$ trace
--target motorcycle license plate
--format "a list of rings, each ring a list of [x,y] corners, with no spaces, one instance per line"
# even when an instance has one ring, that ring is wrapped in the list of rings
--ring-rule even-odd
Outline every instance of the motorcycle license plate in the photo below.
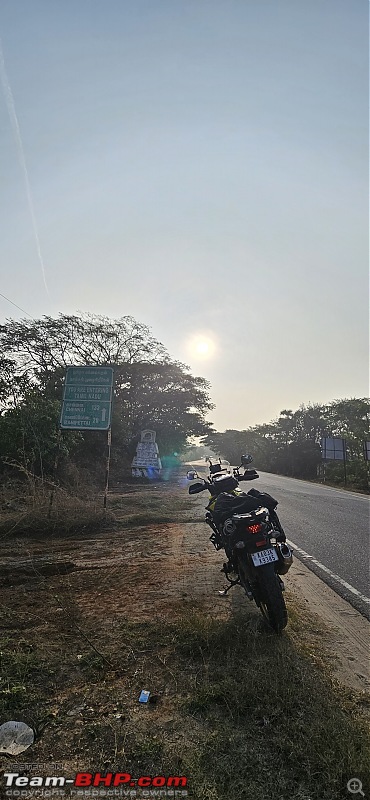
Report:
[[[275,549],[271,548],[272,549],[267,549],[260,552],[253,553],[252,558],[253,562],[256,567],[278,560],[278,557]]]

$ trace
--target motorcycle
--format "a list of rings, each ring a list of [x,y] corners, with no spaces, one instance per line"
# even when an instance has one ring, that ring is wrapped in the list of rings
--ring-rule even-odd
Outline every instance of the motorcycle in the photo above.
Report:
[[[205,480],[194,470],[189,470],[187,474],[188,480],[199,480],[189,486],[189,494],[197,494],[207,490],[211,496],[207,506],[205,520],[212,530],[210,539],[216,550],[224,549],[228,560],[221,569],[230,585],[219,593],[224,596],[236,585],[241,585],[250,601],[254,600],[268,624],[276,633],[280,633],[286,627],[288,619],[283,593],[285,587],[281,577],[287,573],[293,561],[293,550],[287,545],[285,534],[276,511],[278,503],[270,494],[253,489],[246,493],[239,488],[239,482],[254,480],[260,477],[255,469],[247,468],[253,460],[250,455],[241,456],[241,465],[233,469],[233,473],[222,467],[221,462],[213,463],[208,457],[209,475]],[[239,472],[244,467],[244,473]]]

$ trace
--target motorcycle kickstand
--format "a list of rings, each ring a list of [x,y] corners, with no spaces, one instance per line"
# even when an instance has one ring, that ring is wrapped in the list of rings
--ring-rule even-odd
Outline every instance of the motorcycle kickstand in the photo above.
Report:
[[[239,584],[240,586],[240,580],[238,577],[236,580],[232,581],[228,579],[230,584],[228,587],[226,587],[218,592],[219,596],[226,596],[230,589]]]

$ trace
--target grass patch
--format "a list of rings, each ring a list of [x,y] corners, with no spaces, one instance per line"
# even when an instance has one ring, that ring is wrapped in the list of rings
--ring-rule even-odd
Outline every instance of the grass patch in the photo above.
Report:
[[[110,506],[113,510],[117,523],[123,523],[130,528],[153,524],[163,524],[177,522],[186,516],[187,522],[192,499],[181,489],[176,490],[173,485],[162,484],[158,487],[150,486],[130,488],[125,492],[124,486],[119,496],[112,495],[109,500]]]
[[[51,488],[34,484],[32,492],[27,485],[18,483],[3,489],[0,494],[0,537],[6,538],[19,535],[36,536],[52,535],[61,537],[81,533],[92,533],[123,524],[131,528],[153,524],[164,524],[178,521],[189,509],[190,500],[182,489],[176,490],[172,484],[161,484],[158,488],[141,484],[134,487],[130,484],[122,485],[120,494],[112,493],[108,499],[108,510],[104,510],[102,495],[88,491],[82,496],[75,495],[60,487],[56,487],[50,507]]]
[[[44,486],[35,486],[33,492],[28,491],[24,485],[17,490],[7,489],[0,498],[0,535],[3,539],[21,535],[31,536],[35,535],[40,536],[52,534],[58,536],[64,536],[75,533],[100,530],[113,522],[114,518],[112,514],[104,511],[101,498],[92,496],[78,497],[59,487],[55,487],[52,502],[50,506],[51,489]]]
[[[42,658],[35,648],[27,639],[19,638],[16,643],[12,640],[4,637],[0,641],[0,716],[2,721],[15,718],[19,712],[27,716],[29,710],[32,720],[37,707],[36,715],[40,720],[44,715],[43,707],[45,695],[51,692],[55,673],[46,657]]]
[[[267,633],[255,622],[248,624],[242,615],[226,622],[213,620],[194,610],[175,624],[125,623],[121,628],[124,644],[134,655],[132,665],[142,664],[141,676],[131,688],[134,697],[144,685],[148,688],[160,685],[171,698],[172,711],[177,722],[170,735],[153,715],[142,740],[136,729],[135,742],[128,755],[133,769],[148,769],[148,763],[159,774],[174,771],[174,767],[190,779],[190,794],[197,800],[227,800],[232,797],[248,800],[293,797],[302,800],[335,800],[348,796],[346,785],[350,777],[357,774],[365,782],[369,779],[368,766],[370,753],[367,727],[361,713],[363,698],[342,690],[331,680],[328,669],[318,670],[307,652],[307,642],[300,645],[286,636],[279,638]]]
[[[121,770],[123,765],[132,774],[178,774],[188,776],[190,796],[196,800],[256,799],[335,800],[346,797],[346,784],[350,777],[359,776],[367,787],[369,758],[368,733],[361,712],[361,700],[349,692],[344,693],[332,682],[328,674],[316,668],[305,649],[286,635],[277,638],[241,615],[227,621],[215,621],[193,608],[174,624],[156,621],[143,623],[123,622],[118,626],[115,653],[107,651],[108,637],[101,645],[121,670],[113,672],[96,653],[70,639],[61,664],[57,654],[34,647],[28,637],[18,641],[16,648],[9,638],[2,641],[0,712],[2,721],[18,717],[37,726],[42,718],[51,718],[39,746],[38,758],[45,759],[43,748],[60,761],[66,748],[85,768]],[[137,700],[142,687],[158,694],[158,704],[140,708]]]
[[[200,617],[185,621],[177,641],[177,650],[188,667],[190,696],[185,705],[186,709],[204,723],[202,747],[190,756],[189,771],[200,785],[199,798],[207,798],[210,789],[214,797],[225,798],[229,795],[251,799],[255,797],[286,797],[337,798],[341,796],[344,777],[359,773],[363,775],[367,767],[369,751],[364,740],[365,729],[359,719],[352,718],[344,706],[341,691],[333,686],[326,676],[316,670],[309,658],[286,637],[280,639],[262,634],[257,630],[246,630],[241,619],[222,623]],[[206,777],[206,764],[210,769],[212,780]]]

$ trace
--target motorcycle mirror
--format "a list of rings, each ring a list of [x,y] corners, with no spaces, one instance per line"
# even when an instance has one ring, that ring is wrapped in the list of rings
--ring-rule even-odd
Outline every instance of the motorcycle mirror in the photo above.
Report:
[[[194,480],[197,476],[197,475],[196,471],[192,470],[189,470],[187,473],[187,480]]]
[[[253,460],[252,456],[250,454],[246,454],[241,456],[241,466],[246,466],[246,465],[251,463]]]
[[[192,484],[189,488],[189,494],[194,494],[199,493],[203,491],[207,488],[205,484],[203,483],[197,482],[199,483]]]

